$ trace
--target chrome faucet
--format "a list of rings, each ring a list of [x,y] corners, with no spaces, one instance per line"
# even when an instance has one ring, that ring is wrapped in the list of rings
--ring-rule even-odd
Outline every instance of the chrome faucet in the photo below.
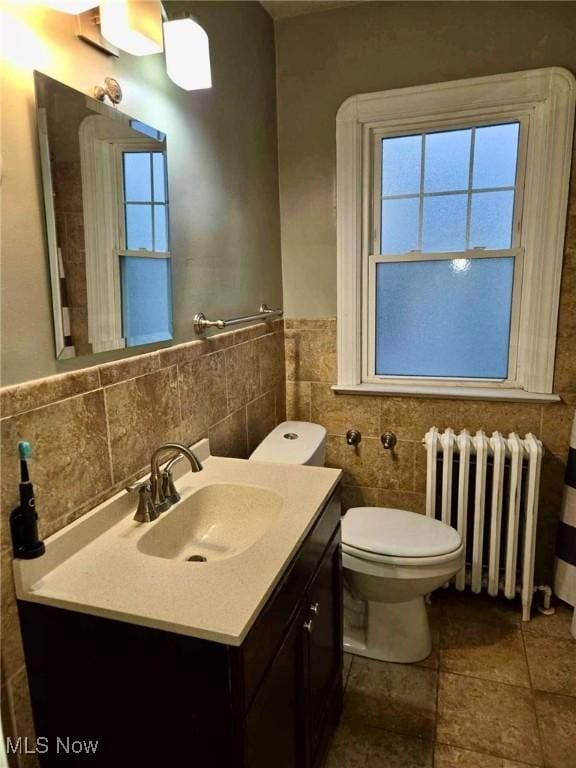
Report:
[[[173,504],[180,500],[180,496],[175,487],[172,475],[172,466],[182,458],[188,459],[192,472],[198,472],[203,469],[202,464],[194,452],[183,445],[176,443],[167,443],[162,445],[154,451],[151,457],[151,471],[150,478],[140,486],[138,507],[134,519],[139,522],[150,522],[157,519],[161,513],[165,511]],[[160,470],[160,458],[169,451],[176,454],[169,462],[164,471]]]

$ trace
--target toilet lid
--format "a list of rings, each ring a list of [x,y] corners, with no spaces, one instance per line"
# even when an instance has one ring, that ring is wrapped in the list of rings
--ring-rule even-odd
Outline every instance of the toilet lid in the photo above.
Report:
[[[354,548],[378,554],[402,557],[427,557],[446,554],[457,550],[461,543],[461,537],[455,529],[431,517],[400,509],[372,507],[350,508],[342,520],[342,539],[343,543]]]

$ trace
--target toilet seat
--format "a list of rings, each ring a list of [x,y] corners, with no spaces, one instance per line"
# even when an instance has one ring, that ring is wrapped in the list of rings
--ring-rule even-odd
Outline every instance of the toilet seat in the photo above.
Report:
[[[342,534],[343,550],[354,556],[368,560],[392,563],[396,561],[404,562],[413,560],[417,562],[424,560],[438,562],[452,559],[462,544],[460,535],[455,529],[436,519],[405,510],[377,507],[350,508],[342,520]]]
[[[460,559],[463,549],[462,543],[453,551],[440,555],[423,556],[415,557],[393,556],[370,552],[352,547],[344,542],[342,542],[342,549],[343,555],[347,555],[352,558],[369,563],[394,566],[398,567],[405,566],[414,566],[422,569],[428,566],[442,565]]]

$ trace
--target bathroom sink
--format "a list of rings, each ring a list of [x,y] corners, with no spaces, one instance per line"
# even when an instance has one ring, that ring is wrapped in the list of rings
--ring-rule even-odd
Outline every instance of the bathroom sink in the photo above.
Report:
[[[282,496],[274,491],[256,486],[230,483],[217,483],[203,487],[176,505],[157,522],[151,530],[144,534],[137,544],[139,551],[147,555],[194,564],[230,558],[246,550],[263,536],[277,519],[283,505]]]

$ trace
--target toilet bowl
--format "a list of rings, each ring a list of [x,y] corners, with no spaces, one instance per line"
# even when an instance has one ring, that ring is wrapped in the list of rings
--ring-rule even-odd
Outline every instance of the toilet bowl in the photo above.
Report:
[[[445,583],[463,566],[465,554],[460,536],[456,530],[437,520],[405,510],[374,507],[359,507],[348,510],[342,521],[342,551],[345,585],[345,612],[344,649],[353,654],[394,662],[414,662],[426,658],[431,650],[431,637],[424,596]],[[275,427],[250,456],[250,460],[323,466],[325,458],[326,430],[319,425],[307,422],[287,421]]]
[[[431,652],[431,637],[424,596],[448,581],[464,564],[464,547],[457,531],[437,520],[405,510],[373,507],[362,507],[349,509],[342,522],[342,545],[345,582],[353,598],[364,600],[366,608],[363,625],[345,626],[344,647],[348,652],[380,660],[408,663],[425,659]]]

